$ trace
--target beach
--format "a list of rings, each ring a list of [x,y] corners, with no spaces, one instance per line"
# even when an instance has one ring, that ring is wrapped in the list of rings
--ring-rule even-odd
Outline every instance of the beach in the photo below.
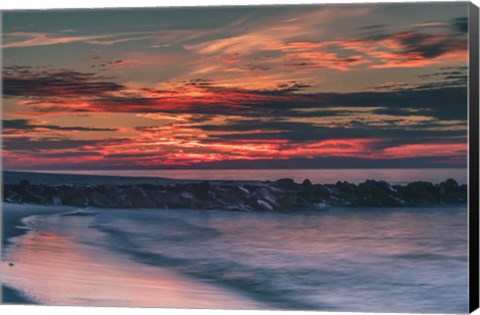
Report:
[[[2,262],[4,293],[4,303],[27,304],[113,306],[172,307],[205,308],[224,308],[233,306],[244,309],[260,308],[260,304],[243,299],[235,294],[206,283],[191,280],[174,272],[132,263],[129,259],[109,251],[101,250],[97,247],[86,244],[84,229],[88,229],[89,216],[78,215],[69,207],[51,207],[47,209],[42,207],[27,205],[4,205],[3,210],[9,229],[5,236],[4,250]],[[51,222],[62,221],[61,227],[43,223],[43,217],[48,217]],[[29,229],[23,230],[14,228],[23,219]],[[92,232],[87,236],[93,239],[101,238],[101,234]],[[82,240],[72,241],[77,232],[83,234]],[[232,304],[231,300],[242,301],[241,305]],[[30,288],[35,282],[34,289]]]
[[[11,245],[10,239],[26,233],[27,231],[18,227],[22,225],[21,221],[22,219],[31,215],[37,215],[57,213],[59,209],[44,206],[34,205],[27,207],[23,207],[19,205],[10,205],[7,207],[2,207],[2,248],[4,249],[10,245]],[[25,297],[23,293],[2,284],[2,299],[3,303],[12,304],[34,304],[36,303]],[[2,269],[7,268],[2,265]]]
[[[389,311],[433,312],[438,311],[462,312],[466,304],[468,276],[467,271],[466,213],[464,206],[408,209],[333,209],[327,212],[304,214],[252,213],[220,211],[132,209],[82,209],[60,206],[41,207],[29,205],[15,205],[3,203],[4,214],[14,227],[22,217],[26,230],[11,230],[2,259],[2,283],[31,302],[50,305],[69,305],[249,309],[288,309],[349,311],[353,307],[366,312]]]
[[[475,268],[469,241],[476,231],[470,224],[477,218],[478,162],[474,125],[469,122],[475,91],[469,88],[476,63],[471,27],[478,22],[469,2],[330,5],[326,4],[221,6],[199,7],[104,8],[100,10],[11,10],[2,15],[4,118],[2,122],[2,234],[1,282],[3,302],[69,306],[140,307],[388,313],[467,313],[475,285],[467,273]]]

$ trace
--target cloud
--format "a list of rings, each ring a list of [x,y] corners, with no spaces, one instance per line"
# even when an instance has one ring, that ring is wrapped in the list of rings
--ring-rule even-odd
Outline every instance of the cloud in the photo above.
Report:
[[[271,57],[259,68],[249,68],[253,70],[263,69],[277,74],[279,67],[294,70],[298,73],[305,72],[316,72],[320,69],[331,69],[343,71],[366,68],[376,69],[385,68],[416,68],[448,62],[467,62],[467,39],[465,35],[467,18],[463,17],[448,21],[438,21],[414,24],[406,27],[401,31],[392,32],[394,28],[384,24],[361,27],[363,31],[368,30],[369,35],[345,36],[331,41],[322,32],[330,27],[326,12],[333,13],[339,17],[336,23],[349,16],[337,11],[321,10],[290,19],[268,21],[262,28],[257,27],[237,30],[234,34],[227,32],[228,36],[199,43],[184,45],[187,50],[208,59],[218,56],[223,62],[212,67],[204,65],[190,74],[203,74],[232,73],[249,67],[241,63],[251,64],[254,59],[258,59],[258,54],[266,54]],[[364,14],[369,11],[358,10],[353,16]]]
[[[441,69],[446,65],[467,65],[467,19],[463,17],[443,21],[421,17],[418,22],[408,19],[409,25],[385,24],[392,12],[381,7],[360,5],[351,7],[333,6],[290,8],[244,11],[216,19],[176,20],[137,26],[153,32],[97,34],[80,34],[78,30],[47,32],[31,32],[18,30],[5,34],[4,47],[10,55],[9,63],[25,59],[30,47],[75,43],[88,44],[88,49],[97,49],[93,58],[78,55],[86,52],[82,49],[70,56],[76,70],[47,67],[6,67],[2,74],[9,119],[3,121],[3,154],[7,166],[77,167],[103,168],[228,167],[277,166],[281,167],[384,166],[388,167],[442,165],[464,165],[467,145],[467,77],[465,68]],[[100,55],[99,45],[116,45],[136,40],[120,50],[105,49],[106,55]],[[85,119],[73,118],[74,114],[89,114]],[[77,70],[90,66],[91,73]],[[363,26],[366,19],[376,25]],[[102,76],[103,71],[111,71],[111,76]]]
[[[449,23],[445,22],[427,22],[423,23],[419,23],[412,25],[413,27],[422,28],[431,28],[444,27],[449,26]]]
[[[360,92],[344,93],[309,93],[310,83],[290,80],[271,89],[248,89],[220,86],[215,81],[200,78],[168,83],[161,88],[129,88],[93,74],[47,68],[14,67],[6,70],[8,95],[20,99],[20,103],[38,113],[61,114],[82,111],[88,113],[131,113],[142,119],[151,120],[152,124],[122,129],[129,138],[96,140],[68,138],[69,132],[114,131],[110,128],[98,128],[59,126],[29,119],[12,119],[4,121],[4,144],[6,165],[28,164],[36,157],[41,165],[57,165],[58,157],[63,157],[73,165],[127,165],[135,167],[182,167],[220,163],[234,161],[259,160],[298,159],[304,157],[315,159],[337,156],[361,159],[404,159],[427,155],[433,161],[441,156],[442,161],[451,153],[450,157],[461,161],[466,145],[466,108],[467,94],[466,86],[434,84],[450,76],[453,83],[463,78],[465,68],[444,68],[425,77],[425,83]],[[12,83],[12,78],[28,83],[25,87]],[[30,137],[22,136],[22,132],[30,132]]]
[[[10,120],[3,120],[3,134],[11,134],[22,133],[26,131],[30,132],[35,131],[42,130],[65,131],[115,131],[118,129],[108,128],[80,127],[72,127],[52,125],[44,124],[40,122],[34,120],[20,119],[14,119]]]
[[[467,33],[468,31],[468,18],[466,17],[460,17],[453,20],[452,21],[452,25],[456,31],[460,32],[461,33]]]
[[[123,144],[130,139],[120,139],[88,140],[75,140],[58,137],[47,137],[36,139],[26,136],[22,137],[6,138],[3,139],[3,149],[11,151],[23,151],[27,153],[38,152],[45,150],[55,150],[76,149],[78,150],[83,149],[90,152],[103,147],[118,144]]]
[[[30,67],[5,67],[3,70],[3,93],[7,96],[42,97],[70,98],[73,97],[95,97],[107,93],[122,90],[124,86],[113,82],[101,81],[101,77],[93,73],[86,73],[60,69],[33,69]]]
[[[301,114],[297,109],[316,109],[329,108],[333,106],[358,108],[367,107],[387,107],[391,109],[414,108],[431,110],[430,116],[439,119],[466,119],[466,106],[457,106],[467,102],[467,93],[464,76],[456,70],[445,70],[444,78],[438,81],[432,80],[423,84],[409,85],[405,86],[385,85],[373,91],[345,93],[306,93],[311,84],[297,81],[286,82],[273,89],[256,90],[219,86],[212,80],[197,79],[171,84],[162,89],[143,88],[139,89],[130,89],[120,84],[100,78],[95,74],[53,69],[41,70],[19,67],[5,69],[4,76],[4,92],[6,96],[22,97],[21,104],[32,109],[37,114],[76,112],[115,112],[145,114],[157,113],[183,115],[219,115],[255,117],[259,115],[264,116],[280,116],[305,117],[315,115],[311,112]]]
[[[361,56],[357,56],[341,57],[334,53],[324,53],[317,52],[313,53],[303,53],[287,54],[284,56],[285,60],[285,66],[294,68],[299,69],[307,70],[327,68],[343,71],[347,71],[353,67],[355,67],[361,64],[370,63],[366,59]]]
[[[372,90],[386,90],[399,92],[403,91],[420,90],[430,90],[452,88],[467,88],[468,80],[468,72],[467,74],[468,67],[461,66],[463,67],[447,67],[439,68],[443,71],[419,75],[417,76],[428,83],[403,83],[393,82],[370,88]]]
[[[379,31],[354,39],[311,41],[290,41],[278,46],[278,50],[283,52],[283,58],[287,59],[294,57],[305,60],[296,63],[312,69],[321,68],[329,68],[341,70],[345,70],[362,65],[372,68],[390,68],[421,67],[442,62],[446,60],[467,61],[468,42],[465,35],[467,18],[458,18],[453,21],[425,23],[413,25],[413,30],[387,33],[385,25],[373,28]],[[436,32],[420,32],[416,28],[447,26]],[[448,31],[450,26],[458,32]],[[349,53],[347,57],[340,56]]]
[[[457,36],[449,34],[430,34],[411,31],[412,32],[406,32],[390,34],[375,35],[365,38],[366,41],[373,42],[388,46],[397,50],[396,54],[422,57],[426,59],[432,59],[446,54],[450,52],[465,51],[468,49],[466,38],[458,38]]]
[[[90,44],[105,45],[111,45],[128,41],[147,39],[152,38],[153,34],[144,35],[145,33],[120,33],[91,35],[78,35],[74,36],[70,35],[49,33],[43,32],[11,32],[3,34],[3,43],[1,47],[5,49],[10,48],[19,48],[26,47],[45,46],[63,44],[76,43],[81,42]]]

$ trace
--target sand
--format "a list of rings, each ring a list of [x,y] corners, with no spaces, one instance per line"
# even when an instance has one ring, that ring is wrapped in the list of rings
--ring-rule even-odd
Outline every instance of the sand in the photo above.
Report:
[[[11,301],[15,303],[30,302],[49,305],[92,306],[157,307],[195,308],[228,308],[259,309],[261,304],[219,286],[186,277],[168,269],[144,265],[132,260],[127,256],[99,246],[90,245],[92,241],[102,237],[102,232],[90,228],[93,216],[57,216],[41,217],[37,220],[29,217],[31,229],[22,234],[26,230],[15,229],[14,226],[20,224],[21,218],[34,214],[51,214],[62,211],[73,211],[70,207],[45,207],[4,204],[3,208],[5,229],[4,240],[4,252],[2,258],[2,282],[7,288],[4,293],[5,302]]]

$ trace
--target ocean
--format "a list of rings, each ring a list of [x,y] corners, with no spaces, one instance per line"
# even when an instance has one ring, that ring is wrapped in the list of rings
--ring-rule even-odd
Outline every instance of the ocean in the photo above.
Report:
[[[333,184],[340,180],[355,183],[363,182],[368,179],[383,180],[393,184],[405,184],[414,181],[428,181],[436,183],[452,178],[462,184],[466,184],[468,177],[468,170],[463,168],[441,169],[435,169],[430,169],[239,169],[191,170],[44,170],[35,172],[47,173],[68,174],[93,175],[125,176],[138,177],[157,177],[179,179],[210,180],[276,180],[282,178],[292,178],[297,182],[301,182],[308,178],[312,183],[327,184]]]
[[[34,215],[35,206],[4,204],[4,211],[32,210],[32,214],[23,219],[22,226],[26,233],[9,240],[2,257],[2,283],[18,290],[37,303],[56,305],[140,306],[245,309],[287,309],[337,311],[435,313],[466,313],[468,303],[468,274],[467,205],[424,208],[340,208],[314,213],[249,213],[209,210],[81,209],[57,207],[59,214]]]

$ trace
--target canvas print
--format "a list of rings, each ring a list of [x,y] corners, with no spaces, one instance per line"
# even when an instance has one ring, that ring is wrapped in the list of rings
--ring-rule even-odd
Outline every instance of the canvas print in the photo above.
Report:
[[[2,11],[2,171],[3,175],[1,284],[3,304],[24,304],[140,307],[442,313],[468,312],[469,275],[468,252],[468,63],[469,2],[391,3],[268,6]]]

